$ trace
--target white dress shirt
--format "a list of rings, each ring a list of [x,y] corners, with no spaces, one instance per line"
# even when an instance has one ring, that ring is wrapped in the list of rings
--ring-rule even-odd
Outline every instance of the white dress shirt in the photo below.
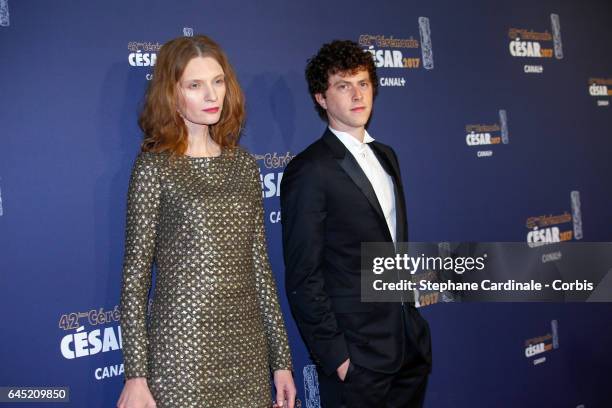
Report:
[[[348,133],[335,130],[330,127],[330,131],[335,134],[338,138],[354,157],[368,179],[373,188],[384,215],[388,228],[394,243],[396,242],[396,215],[394,185],[392,177],[386,172],[378,160],[375,154],[368,144],[374,140],[365,129],[364,139],[362,143]]]

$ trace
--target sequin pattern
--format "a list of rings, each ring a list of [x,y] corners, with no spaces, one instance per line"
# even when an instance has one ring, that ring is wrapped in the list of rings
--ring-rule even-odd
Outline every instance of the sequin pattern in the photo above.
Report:
[[[158,408],[219,407],[271,407],[270,369],[291,369],[291,358],[275,283],[268,260],[263,217],[262,195],[258,168],[254,159],[242,148],[223,150],[220,156],[211,158],[193,158],[184,156],[172,161],[165,153],[140,153],[135,162],[129,188],[121,308],[125,378],[146,377]],[[157,270],[151,310],[147,316],[147,299],[151,284],[151,267],[154,262]]]

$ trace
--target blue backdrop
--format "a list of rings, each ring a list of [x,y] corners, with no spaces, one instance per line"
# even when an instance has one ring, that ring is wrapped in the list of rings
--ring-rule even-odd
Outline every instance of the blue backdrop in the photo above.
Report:
[[[70,386],[71,407],[114,407],[123,383],[121,344],[117,307],[120,289],[126,194],[130,170],[142,137],[135,121],[159,46],[175,36],[205,33],[218,41],[228,53],[247,96],[248,123],[241,143],[259,159],[265,200],[269,248],[289,332],[300,399],[303,407],[319,407],[310,362],[287,306],[283,285],[278,189],[286,161],[320,136],[325,127],[314,111],[303,75],[306,60],[326,41],[351,38],[373,53],[379,67],[380,87],[369,131],[374,137],[394,147],[401,161],[412,241],[527,241],[534,227],[557,228],[563,240],[612,241],[612,160],[612,98],[612,6],[608,0],[472,1],[433,0],[428,2],[282,1],[107,1],[103,2],[0,0],[0,310],[4,311],[0,331],[0,386]],[[608,407],[611,403],[610,378],[612,333],[611,304],[443,304],[421,308],[432,327],[434,360],[426,407]]]

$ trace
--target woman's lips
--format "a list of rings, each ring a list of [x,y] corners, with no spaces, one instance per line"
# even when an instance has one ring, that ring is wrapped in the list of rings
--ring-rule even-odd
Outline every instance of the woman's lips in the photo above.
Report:
[[[219,111],[219,107],[213,107],[215,108],[211,108],[203,109],[204,112],[211,113],[217,113]]]

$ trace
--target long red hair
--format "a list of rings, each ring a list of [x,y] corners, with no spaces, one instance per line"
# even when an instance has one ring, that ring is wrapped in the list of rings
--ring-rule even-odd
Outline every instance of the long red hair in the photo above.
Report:
[[[149,152],[161,152],[168,151],[175,155],[183,155],[186,151],[188,146],[187,139],[188,135],[186,126],[183,119],[177,111],[177,86],[189,61],[196,57],[212,57],[220,64],[225,74],[226,92],[221,115],[219,122],[209,127],[211,137],[219,146],[232,148],[237,145],[245,118],[244,96],[232,67],[223,51],[218,44],[208,37],[203,35],[197,35],[192,37],[181,37],[173,39],[162,46],[159,53],[154,71],[154,75],[145,96],[144,106],[140,115],[138,123],[145,136],[142,145],[142,151]]]

